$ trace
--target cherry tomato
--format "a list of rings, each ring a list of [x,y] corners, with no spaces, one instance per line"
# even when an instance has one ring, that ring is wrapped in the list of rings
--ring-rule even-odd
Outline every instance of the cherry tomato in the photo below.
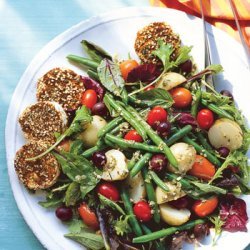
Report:
[[[204,217],[210,214],[215,210],[218,205],[218,198],[215,196],[211,198],[206,200],[199,200],[195,201],[192,207],[192,208],[196,215],[200,217]]]
[[[214,115],[212,111],[208,109],[203,109],[199,111],[197,117],[196,116],[198,124],[201,129],[209,129],[212,125],[214,122]]]
[[[125,140],[129,140],[137,142],[142,142],[143,140],[143,139],[138,133],[136,130],[131,130],[129,131],[128,131],[124,137]]]
[[[143,222],[147,222],[152,218],[151,209],[149,205],[146,201],[140,201],[136,203],[133,208],[134,213],[137,218],[138,219]]]
[[[125,81],[126,80],[127,80],[128,73],[133,69],[139,66],[138,62],[136,60],[128,59],[130,60],[126,60],[120,63],[120,70],[122,75]]]
[[[62,151],[69,152],[70,151],[71,141],[69,140],[63,140],[58,146],[59,150],[64,150]]]
[[[97,94],[94,90],[90,89],[87,90],[83,93],[81,101],[82,105],[84,105],[90,109],[97,103]]]
[[[148,91],[154,89],[155,88],[154,85],[150,85],[152,86],[148,86],[148,87],[144,89],[144,91]]]
[[[168,114],[162,107],[158,106],[155,107],[151,110],[149,112],[147,118],[147,123],[151,126],[155,128],[156,128],[158,124],[162,122],[167,120],[167,116]]]
[[[173,106],[177,108],[184,108],[189,107],[192,101],[192,97],[191,92],[187,89],[182,87],[178,87],[171,90],[170,93],[171,94],[174,101],[174,102]]]
[[[118,201],[120,198],[119,192],[116,186],[110,183],[106,182],[105,182],[101,184],[100,184],[97,189],[97,192],[102,195],[109,199],[114,201]]]
[[[85,224],[95,230],[97,230],[99,227],[99,223],[97,218],[94,212],[90,210],[90,209],[86,203],[82,203],[78,209],[79,214]]]
[[[195,163],[193,164],[192,169],[188,172],[189,174],[197,177],[204,180],[210,180],[214,175],[216,171],[214,165],[204,157],[200,155],[196,155]]]

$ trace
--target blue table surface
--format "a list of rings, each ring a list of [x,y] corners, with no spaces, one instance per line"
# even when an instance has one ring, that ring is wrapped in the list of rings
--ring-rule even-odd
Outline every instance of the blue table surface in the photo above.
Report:
[[[14,90],[21,76],[31,60],[43,46],[60,33],[83,20],[92,16],[114,9],[131,6],[149,6],[148,0],[107,0],[103,1],[93,0],[89,1],[85,0],[44,0],[40,1],[32,0],[0,0],[0,66],[0,105],[1,109],[0,116],[0,212],[0,249],[3,250],[26,250],[43,249],[42,245],[38,241],[23,219],[16,205],[9,182],[5,154],[4,131],[8,107]]]

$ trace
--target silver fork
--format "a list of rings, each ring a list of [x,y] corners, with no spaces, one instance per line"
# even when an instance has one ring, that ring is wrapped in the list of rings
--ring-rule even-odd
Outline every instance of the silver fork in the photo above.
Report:
[[[204,13],[204,9],[203,5],[202,0],[200,0],[200,4],[201,14],[203,25],[204,48],[205,60],[205,67],[207,67],[211,65],[211,53],[209,41],[208,34],[206,27],[205,17]],[[212,75],[208,75],[206,78],[206,82],[213,88],[214,88],[214,80]]]

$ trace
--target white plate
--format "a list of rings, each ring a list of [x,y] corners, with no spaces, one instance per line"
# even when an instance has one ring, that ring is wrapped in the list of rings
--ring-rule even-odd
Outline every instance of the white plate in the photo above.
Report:
[[[15,153],[25,142],[23,135],[18,124],[18,118],[21,112],[28,105],[36,102],[35,96],[37,79],[53,67],[68,67],[83,75],[81,69],[69,63],[65,58],[69,54],[74,54],[81,55],[83,52],[80,43],[81,39],[87,39],[100,45],[112,54],[118,53],[121,58],[127,58],[128,52],[130,52],[132,57],[136,57],[133,47],[134,40],[138,29],[153,21],[167,21],[181,37],[184,44],[194,46],[192,53],[200,68],[203,68],[204,59],[203,54],[202,25],[200,19],[190,16],[178,11],[160,8],[127,8],[105,14],[82,22],[63,33],[57,37],[48,44],[42,50],[32,61],[20,80],[14,93],[9,109],[6,125],[6,145],[9,176],[13,192],[18,206],[24,218],[31,229],[37,237],[46,248],[55,250],[60,249],[82,249],[82,247],[76,243],[63,237],[67,229],[54,215],[53,209],[49,211],[39,206],[37,202],[43,198],[42,194],[33,195],[28,192],[19,181],[15,172],[13,164]],[[213,52],[212,59],[214,63],[221,63],[225,70],[224,74],[220,77],[217,88],[220,89],[226,88],[232,91],[239,106],[244,112],[246,117],[250,118],[249,99],[249,77],[243,52],[239,44],[222,32],[208,25],[210,32],[209,36],[212,43],[212,48]],[[224,233],[218,244],[218,248],[227,247],[230,249],[242,249],[248,245],[250,241],[250,237],[249,233],[236,233],[232,234]],[[250,216],[250,198],[245,198],[248,204],[248,213]],[[248,224],[248,230],[250,230],[249,223]]]

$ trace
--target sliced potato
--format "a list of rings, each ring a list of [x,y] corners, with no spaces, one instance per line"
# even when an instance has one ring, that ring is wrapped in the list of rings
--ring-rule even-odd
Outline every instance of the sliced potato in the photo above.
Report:
[[[178,163],[178,169],[168,164],[168,169],[170,172],[177,173],[181,173],[181,174],[185,173],[192,168],[193,163],[194,164],[196,156],[196,151],[194,147],[186,143],[180,142],[181,143],[177,143],[171,146],[170,149],[175,157]]]
[[[165,182],[166,186],[169,188],[169,191],[167,192],[162,189],[161,188],[157,186],[156,191],[155,189],[156,197],[157,204],[160,204],[168,202],[174,200],[176,200],[186,195],[186,193],[182,190],[181,189],[181,185],[178,181],[176,184],[169,182]]]
[[[84,143],[86,147],[91,147],[95,146],[98,140],[98,131],[103,128],[106,124],[107,123],[102,117],[95,115],[94,114],[92,122],[88,124],[85,130],[79,135],[79,139],[81,139]]]
[[[107,160],[107,162],[103,169],[102,179],[106,180],[107,181],[113,181],[122,180],[126,178],[129,172],[127,167],[126,158],[124,154],[120,151],[115,149],[111,149],[113,150],[110,150],[105,153]]]
[[[133,201],[135,203],[141,200],[146,197],[146,191],[143,178],[140,172],[138,174],[133,177],[130,176],[130,174],[126,180],[126,184],[128,185],[128,189],[130,197]]]
[[[225,118],[221,118],[215,121],[215,122],[210,128],[208,132],[208,137],[211,144],[211,145],[215,147],[215,148],[226,147],[230,150],[235,150],[241,147],[243,140],[243,133],[239,125],[235,122],[229,119]]]
[[[189,220],[191,213],[188,209],[177,209],[172,207],[166,203],[159,206],[160,208],[160,213],[162,220],[168,224],[173,226],[177,226],[181,225],[185,223]]]
[[[166,90],[169,90],[181,84],[186,81],[186,78],[180,74],[173,72],[167,72],[169,73],[165,73],[161,78],[160,81],[156,83],[156,87],[158,88],[162,88]]]

